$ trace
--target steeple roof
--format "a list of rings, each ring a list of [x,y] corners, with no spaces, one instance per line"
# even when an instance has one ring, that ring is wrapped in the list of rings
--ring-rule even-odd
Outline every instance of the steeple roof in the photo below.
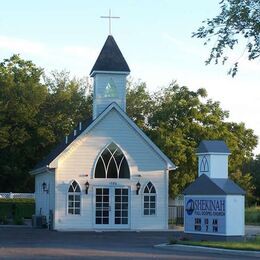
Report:
[[[204,140],[202,141],[201,141],[198,148],[197,149],[197,154],[204,153],[217,153],[230,154],[230,151],[225,142],[221,140]]]
[[[106,71],[125,72],[130,72],[130,71],[129,67],[124,58],[117,44],[112,35],[109,35],[107,38],[105,43],[93,67],[90,73],[91,77],[95,71]]]

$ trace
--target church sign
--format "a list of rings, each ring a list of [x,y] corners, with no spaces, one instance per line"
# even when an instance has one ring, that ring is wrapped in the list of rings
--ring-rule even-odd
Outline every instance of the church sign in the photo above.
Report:
[[[226,201],[225,197],[219,197],[221,196],[216,197],[202,196],[194,196],[185,196],[185,224],[184,222],[186,232],[195,233],[223,234],[225,234],[226,218]]]

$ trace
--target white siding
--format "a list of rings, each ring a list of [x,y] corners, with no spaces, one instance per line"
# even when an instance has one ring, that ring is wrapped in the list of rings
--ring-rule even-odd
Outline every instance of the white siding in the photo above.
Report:
[[[35,176],[35,200],[36,204],[35,213],[37,215],[45,215],[48,221],[49,215],[49,211],[52,210],[54,211],[54,206],[55,208],[54,202],[55,198],[54,185],[54,181],[55,175],[54,177],[54,172],[50,172],[46,171],[45,173],[42,173]],[[42,184],[45,182],[47,184],[48,192],[42,190]]]
[[[228,178],[228,155],[212,155],[214,154],[210,155],[210,178]]]
[[[115,109],[112,109],[101,122],[100,122],[87,134],[63,156],[58,160],[58,168],[56,171],[56,196],[55,229],[92,229],[94,222],[94,187],[105,185],[111,185],[111,182],[116,182],[116,186],[127,186],[131,188],[131,192],[130,229],[163,229],[167,228],[168,192],[168,180],[165,172],[166,164],[151,147],[122,117]],[[129,180],[123,179],[110,179],[105,180],[99,179],[94,179],[93,176],[95,162],[103,148],[113,141],[121,148],[125,155],[129,164],[131,177]],[[136,196],[136,184],[139,180],[143,188],[150,180],[154,185],[157,192],[157,212],[156,216],[143,216],[142,192]],[[67,215],[67,192],[70,182],[74,179],[79,183],[82,189],[82,206],[81,215]],[[90,184],[89,195],[85,195],[85,188],[84,183],[88,180]],[[85,174],[89,177],[79,177]]]
[[[229,195],[227,196],[226,197],[226,213],[227,211],[226,218],[226,235],[231,236],[244,236],[245,232],[245,226],[244,205],[245,201],[244,200],[244,196],[240,195]]]
[[[141,192],[137,196],[135,189],[132,193],[132,210],[131,214],[132,224],[132,229],[145,229],[149,230],[158,229],[168,229],[168,220],[167,216],[168,208],[168,191],[167,194],[167,198],[165,195],[165,188],[167,191],[167,187],[165,185],[165,175],[164,171],[156,171],[158,172],[153,172],[149,174],[146,174],[146,176],[140,180],[141,186]],[[144,212],[143,205],[143,195],[144,197],[143,191],[146,185],[150,180],[155,187],[156,191],[156,214],[150,216],[144,215],[143,210]]]
[[[199,155],[198,170],[199,176],[202,174],[206,174],[208,177],[213,178],[228,178],[228,155],[224,154],[210,154],[208,155]],[[201,167],[201,162],[204,157],[206,157],[209,167],[209,171],[207,172],[201,172],[200,165]]]

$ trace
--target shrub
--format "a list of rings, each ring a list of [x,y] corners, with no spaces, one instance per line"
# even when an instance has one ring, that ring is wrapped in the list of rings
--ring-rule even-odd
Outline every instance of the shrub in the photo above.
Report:
[[[0,224],[7,225],[5,224],[9,224],[9,222],[6,216],[0,216]]]
[[[246,224],[258,224],[259,226],[260,222],[260,207],[249,207],[251,208],[246,208],[245,213],[245,220]]]
[[[6,216],[7,218],[11,218],[15,219],[15,218],[18,213],[20,217],[23,218],[31,218],[35,211],[35,204],[34,199],[0,199],[0,216]]]

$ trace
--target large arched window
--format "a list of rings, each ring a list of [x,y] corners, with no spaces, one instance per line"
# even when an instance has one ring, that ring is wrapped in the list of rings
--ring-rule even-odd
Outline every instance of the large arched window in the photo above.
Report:
[[[95,178],[130,178],[129,166],[128,165],[127,161],[123,153],[119,147],[116,144],[112,143],[110,145],[106,147],[100,156],[97,162],[95,170]]]
[[[200,168],[200,172],[208,172],[209,170],[209,166],[208,161],[206,157],[207,156],[204,156],[201,161]]]
[[[68,191],[68,214],[79,215],[80,213],[81,196],[81,192],[79,184],[74,180],[70,185]]]
[[[155,215],[156,213],[156,190],[154,186],[150,181],[145,187],[143,193],[144,212],[144,215]]]

